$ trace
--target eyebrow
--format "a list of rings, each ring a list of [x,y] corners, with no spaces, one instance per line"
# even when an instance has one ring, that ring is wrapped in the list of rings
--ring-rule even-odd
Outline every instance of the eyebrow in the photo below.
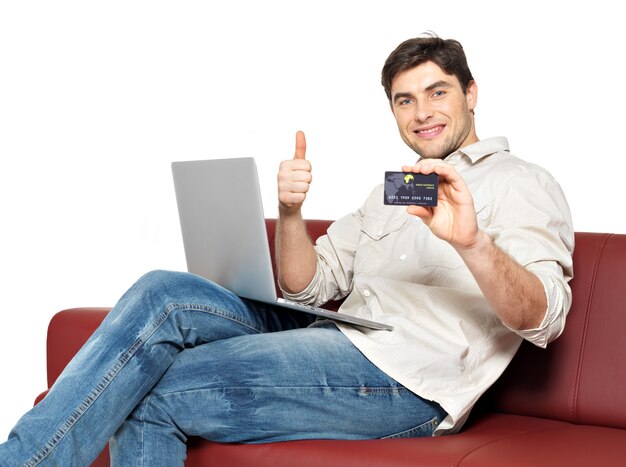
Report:
[[[443,87],[444,88],[449,88],[454,87],[450,83],[444,80],[440,80],[431,84],[424,89],[426,91],[431,91],[434,89]],[[399,92],[393,96],[393,102],[396,102],[400,99],[408,98],[412,98],[415,96],[409,92]]]
[[[425,88],[426,91],[430,91],[436,88],[441,87],[449,88],[453,86],[448,82],[443,80],[440,80],[430,85]]]
[[[393,102],[396,102],[401,99],[408,98],[413,98],[413,94],[408,92],[400,92],[402,93],[398,93],[393,96]]]

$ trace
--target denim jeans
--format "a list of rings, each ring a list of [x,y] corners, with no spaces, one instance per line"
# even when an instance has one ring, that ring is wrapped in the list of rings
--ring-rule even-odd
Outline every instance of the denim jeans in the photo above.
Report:
[[[330,321],[315,322],[309,316],[242,299],[214,284],[192,274],[157,271],[145,275],[126,293],[57,380],[44,400],[21,418],[0,449],[0,466],[45,465],[88,466],[110,439],[112,462],[114,466],[183,466],[188,436],[199,436],[213,441],[255,443],[313,438],[340,439],[429,436],[445,414],[438,405],[419,398],[371,364]]]

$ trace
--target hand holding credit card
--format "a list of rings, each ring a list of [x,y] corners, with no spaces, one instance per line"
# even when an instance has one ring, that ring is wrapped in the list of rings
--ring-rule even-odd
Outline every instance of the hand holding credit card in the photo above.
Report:
[[[438,180],[438,174],[432,173],[427,175],[423,174],[407,172],[397,172],[390,171],[385,172],[384,193],[384,204],[389,205],[404,205],[437,206]]]

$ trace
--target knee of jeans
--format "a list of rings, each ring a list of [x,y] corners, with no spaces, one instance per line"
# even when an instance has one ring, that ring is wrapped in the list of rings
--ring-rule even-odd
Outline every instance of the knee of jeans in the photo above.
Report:
[[[171,305],[183,303],[190,303],[203,297],[219,295],[227,291],[214,283],[197,275],[186,272],[182,272],[162,270],[153,270],[142,276],[131,288],[128,293],[129,300],[138,300],[154,309],[160,309],[167,308]]]
[[[170,297],[175,299],[186,290],[193,289],[202,279],[189,273],[163,270],[154,270],[145,274],[136,282],[132,288],[134,292],[147,297]]]
[[[180,292],[181,287],[179,285],[184,281],[183,276],[189,274],[162,270],[155,270],[147,273],[142,276],[131,286],[120,300],[118,304],[119,312],[132,308],[134,313],[138,312],[136,306],[141,304],[143,309],[154,310],[161,310],[171,301],[176,300],[176,294]]]
[[[139,280],[135,283],[135,287],[138,287],[150,289],[154,287],[160,288],[165,284],[169,284],[176,280],[180,280],[177,278],[185,273],[163,270],[154,270],[149,272],[148,272],[139,278]]]

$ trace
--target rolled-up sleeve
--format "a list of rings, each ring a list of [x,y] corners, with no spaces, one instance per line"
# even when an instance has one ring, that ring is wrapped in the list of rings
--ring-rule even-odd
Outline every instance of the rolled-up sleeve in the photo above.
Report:
[[[512,330],[523,338],[540,347],[545,347],[562,333],[571,303],[571,292],[568,282],[573,276],[573,268],[572,257],[574,245],[574,233],[569,209],[564,195],[558,183],[545,171],[523,169],[515,172],[503,185],[489,228],[496,244],[526,269],[536,275],[542,283],[547,301],[547,308],[541,324],[538,328],[522,330]]]
[[[355,213],[345,216],[331,224],[326,234],[317,239],[315,246],[317,257],[317,263],[315,275],[306,288],[298,293],[288,293],[282,289],[284,297],[294,301],[319,306],[329,301],[343,298],[351,292],[354,272],[354,258],[359,236],[361,222],[363,217],[361,209]]]
[[[543,271],[539,271],[534,268],[526,268],[534,273],[539,279],[543,285],[547,303],[547,308],[542,322],[537,328],[522,330],[513,330],[523,338],[544,349],[551,342],[561,335],[564,329],[566,320],[566,316],[571,306],[571,291],[569,286],[565,279],[557,273],[553,274],[548,274]]]

